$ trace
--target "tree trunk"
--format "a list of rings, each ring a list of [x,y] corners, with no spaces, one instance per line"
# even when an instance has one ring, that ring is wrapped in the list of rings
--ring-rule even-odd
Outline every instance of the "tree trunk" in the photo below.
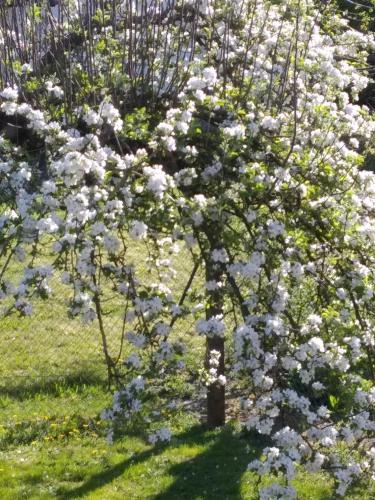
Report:
[[[207,423],[209,427],[217,427],[225,424],[225,387],[216,382],[208,386],[207,395]],[[210,351],[215,350],[221,353],[217,372],[218,376],[224,374],[224,337],[215,336],[213,337],[207,337],[206,344],[206,358],[205,363],[207,371],[209,369]],[[223,314],[223,294],[220,288],[212,291],[207,291],[209,306],[206,312],[206,319]],[[214,281],[219,282],[222,278],[222,274],[219,266],[209,258],[206,261],[206,281]]]

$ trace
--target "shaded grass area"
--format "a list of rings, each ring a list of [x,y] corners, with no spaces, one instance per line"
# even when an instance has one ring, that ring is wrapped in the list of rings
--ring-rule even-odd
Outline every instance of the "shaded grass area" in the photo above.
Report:
[[[257,478],[246,470],[248,462],[259,457],[264,444],[261,440],[242,433],[233,421],[221,430],[209,430],[199,423],[198,415],[182,413],[170,423],[174,431],[171,442],[163,446],[151,447],[141,432],[127,436],[111,445],[107,443],[100,412],[109,402],[112,396],[106,391],[106,386],[95,378],[84,380],[83,374],[68,378],[59,382],[28,386],[15,392],[3,392],[0,397],[0,498],[5,500],[58,498],[63,500],[79,498],[98,499],[215,500],[257,499]],[[323,475],[311,475],[301,472],[296,481],[299,499],[329,500],[334,498],[332,481]],[[374,491],[362,486],[344,498],[360,499],[370,499],[375,498]]]
[[[96,492],[105,485],[111,484],[120,493],[127,493],[135,498],[142,498],[143,494],[146,498],[193,498],[198,495],[203,495],[207,498],[213,498],[221,495],[222,498],[241,498],[241,477],[248,458],[243,454],[238,457],[239,437],[233,434],[227,429],[221,432],[207,431],[200,426],[195,426],[187,431],[177,434],[170,445],[153,449],[146,449],[135,456],[124,459],[108,469],[93,475],[79,487],[68,490],[61,494],[60,498],[79,498]],[[136,480],[136,490],[127,489],[126,484],[118,484],[120,478],[129,480],[130,485]]]
[[[28,380],[21,378],[17,378],[10,384],[0,386],[0,398],[9,397],[18,401],[22,401],[33,398],[37,398],[42,396],[55,397],[63,393],[69,393],[69,391],[76,393],[82,392],[89,386],[98,386],[104,384],[103,377],[98,374],[80,369],[80,370],[66,375],[53,377],[49,376]]]
[[[226,499],[256,498],[255,477],[246,472],[247,462],[260,455],[261,442],[252,442],[231,424],[222,430],[210,431],[197,424],[197,417],[182,413],[173,424],[175,432],[171,443],[166,446],[152,448],[139,436],[128,436],[112,445],[106,443],[99,414],[110,398],[103,385],[93,383],[79,384],[70,379],[62,383],[46,387],[41,391],[22,392],[22,402],[8,395],[1,398],[0,456],[0,497],[5,499],[24,498],[71,498],[190,499]],[[307,484],[310,492],[300,498],[329,498],[329,488],[326,483],[321,481],[318,489],[310,480]],[[306,489],[302,482],[298,485],[303,493]]]

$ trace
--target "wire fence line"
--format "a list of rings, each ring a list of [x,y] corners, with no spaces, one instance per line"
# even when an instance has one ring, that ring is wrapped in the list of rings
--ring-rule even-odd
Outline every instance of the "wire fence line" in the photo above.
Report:
[[[20,316],[14,313],[1,319],[0,328],[0,388],[13,384],[32,383],[36,381],[47,381],[69,378],[106,380],[106,368],[100,333],[96,321],[89,324],[83,324],[79,318],[69,318],[68,313],[69,290],[61,284],[59,277],[55,276],[51,281],[52,295],[45,300],[37,299],[33,302],[33,314],[29,316]],[[108,336],[107,340],[110,354],[114,356],[118,353],[120,343],[123,320],[123,313],[120,307],[114,307],[104,315],[105,328]]]

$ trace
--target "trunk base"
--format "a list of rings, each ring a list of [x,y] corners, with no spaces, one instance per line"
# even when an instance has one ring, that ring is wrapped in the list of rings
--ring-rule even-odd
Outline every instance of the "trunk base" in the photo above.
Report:
[[[219,427],[225,425],[225,390],[224,386],[218,386],[218,384],[214,384],[208,388],[207,399],[207,423],[208,427],[213,428]]]

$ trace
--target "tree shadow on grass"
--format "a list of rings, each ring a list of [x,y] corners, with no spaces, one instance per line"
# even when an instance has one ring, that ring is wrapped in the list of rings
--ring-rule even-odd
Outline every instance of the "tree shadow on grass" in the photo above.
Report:
[[[154,455],[154,450],[149,450],[139,453],[137,456],[129,458],[120,462],[114,466],[99,473],[93,475],[81,486],[61,492],[57,496],[58,499],[63,500],[69,500],[83,497],[108,484],[109,484],[117,478],[125,474],[128,468],[139,463],[145,462]]]
[[[247,468],[248,463],[255,458],[259,458],[263,447],[260,441],[256,440],[247,453],[248,439],[236,433],[230,428],[226,427],[213,435],[204,430],[196,434],[195,444],[205,444],[205,450],[190,460],[176,464],[171,466],[168,472],[174,479],[172,483],[167,490],[155,496],[155,500],[190,500],[194,499],[215,500],[243,500],[241,493],[241,478]]]
[[[204,499],[237,500],[241,499],[240,486],[242,476],[246,469],[247,464],[256,457],[259,457],[262,446],[259,442],[253,446],[250,452],[246,452],[247,439],[234,432],[228,427],[215,431],[209,431],[205,427],[197,425],[187,431],[175,436],[170,444],[153,448],[125,460],[106,470],[92,476],[82,485],[73,489],[64,491],[57,496],[61,500],[66,500],[83,497],[109,484],[121,476],[126,475],[129,468],[147,461],[153,457],[160,456],[167,450],[175,456],[181,446],[181,453],[178,457],[184,457],[187,448],[197,446],[204,447],[203,451],[192,458],[173,465],[164,473],[173,476],[173,481],[167,490],[152,497],[147,496],[156,500]]]
[[[72,390],[78,393],[84,391],[89,386],[101,386],[106,387],[106,382],[105,377],[95,373],[80,369],[80,371],[67,374],[63,376],[55,376],[40,378],[30,382],[23,377],[7,380],[5,385],[0,385],[0,397],[9,397],[18,401],[23,401],[34,397],[41,394],[52,396],[59,396],[62,392]]]

